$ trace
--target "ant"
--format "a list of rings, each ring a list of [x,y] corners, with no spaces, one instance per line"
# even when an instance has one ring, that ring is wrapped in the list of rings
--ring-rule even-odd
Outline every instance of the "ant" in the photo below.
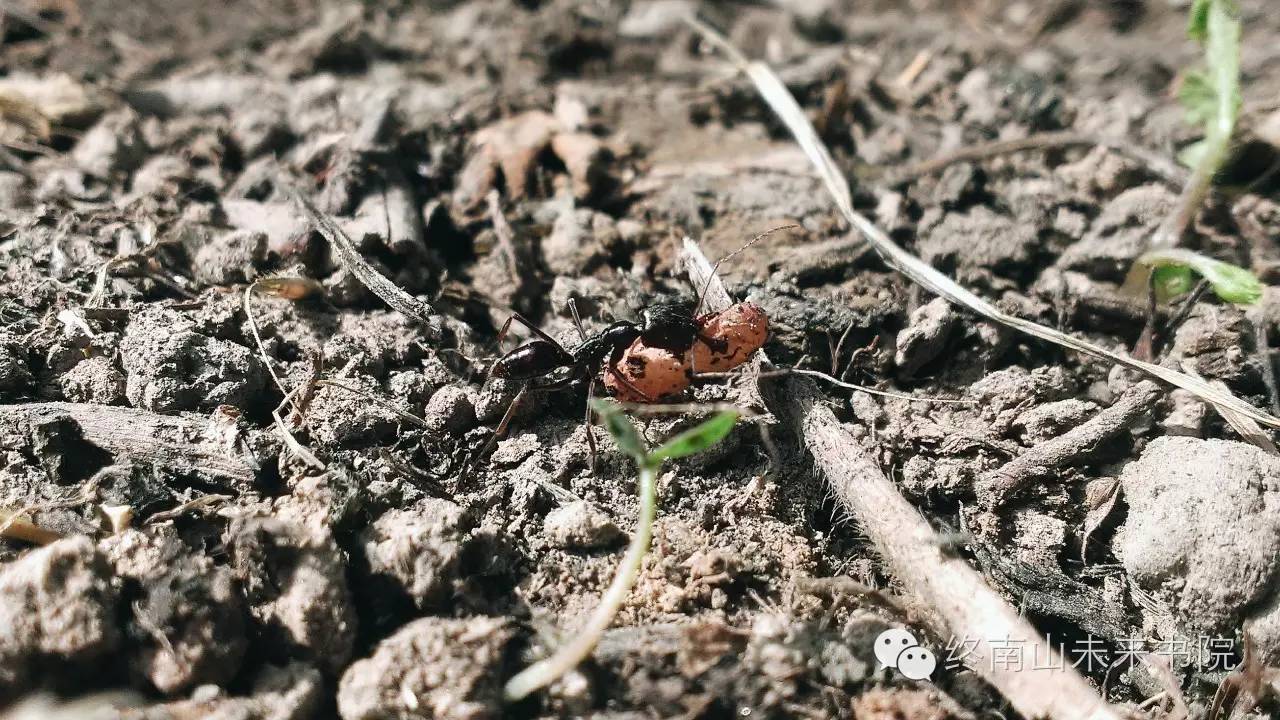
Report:
[[[616,366],[625,351],[639,339],[648,346],[661,348],[678,357],[684,357],[698,341],[715,350],[722,351],[726,341],[704,335],[696,314],[700,301],[691,313],[684,303],[667,303],[650,306],[641,312],[642,323],[625,320],[616,321],[593,335],[588,335],[583,328],[575,303],[570,299],[569,308],[582,342],[570,350],[518,313],[513,313],[498,332],[498,343],[504,338],[513,322],[520,322],[537,336],[499,358],[490,369],[488,376],[525,383],[480,456],[484,456],[504,433],[516,408],[526,392],[560,389],[580,380],[588,381],[588,396],[586,422],[588,443],[591,451],[591,470],[595,470],[596,444],[590,421],[590,405],[598,375]],[[622,373],[612,373],[612,378],[645,403],[659,399],[632,384]]]
[[[660,398],[638,387],[615,367],[638,339],[642,345],[667,351],[675,358],[686,359],[697,343],[701,343],[714,353],[725,353],[729,346],[728,340],[704,332],[713,315],[698,315],[707,291],[704,287],[691,311],[685,302],[653,304],[641,311],[642,323],[625,320],[616,321],[597,333],[589,335],[584,331],[575,303],[570,299],[569,308],[581,340],[576,347],[569,349],[518,313],[512,313],[503,325],[497,337],[499,344],[515,322],[520,322],[537,336],[494,361],[488,376],[524,383],[479,456],[484,457],[505,432],[516,409],[527,392],[560,389],[580,380],[588,381],[588,399],[586,415],[587,437],[591,453],[591,470],[595,470],[596,444],[591,425],[591,401],[598,375],[604,373],[633,397],[649,404]],[[796,227],[789,225],[768,230],[716,263],[716,267],[761,239],[780,230]],[[673,382],[673,393],[688,386],[690,368],[683,378],[683,385]]]

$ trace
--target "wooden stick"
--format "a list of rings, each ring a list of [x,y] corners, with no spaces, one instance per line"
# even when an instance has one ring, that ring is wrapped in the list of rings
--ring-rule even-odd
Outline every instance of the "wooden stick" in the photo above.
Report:
[[[1039,444],[1000,467],[983,475],[976,484],[976,492],[980,501],[987,507],[995,507],[1030,480],[1049,475],[1064,467],[1085,462],[1093,458],[1098,447],[1127,428],[1152,409],[1156,402],[1164,396],[1162,388],[1152,381],[1142,381],[1132,387],[1109,407],[1102,410],[1089,420],[1059,436]]]
[[[28,437],[27,430],[38,425],[69,420],[77,426],[84,441],[109,453],[117,460],[127,459],[146,464],[153,464],[179,472],[195,473],[212,482],[239,490],[247,489],[254,484],[259,467],[252,456],[204,439],[209,420],[205,417],[190,415],[161,415],[138,409],[83,403],[46,402],[0,406],[0,428],[11,429],[21,437]]]
[[[836,497],[864,531],[900,583],[905,594],[921,606],[924,618],[938,635],[965,643],[966,661],[1009,700],[1023,716],[1056,720],[1119,720],[1119,714],[1094,691],[1082,675],[1045,645],[1045,638],[983,580],[982,576],[962,559],[948,555],[941,537],[901,494],[859,442],[836,418],[811,380],[800,376],[777,384],[765,396],[772,410],[800,437],[833,488]],[[711,266],[694,241],[684,240],[684,261],[689,275],[698,285],[711,276],[706,307],[714,312],[731,304],[723,285],[711,273]],[[993,661],[996,642],[1051,661],[1026,664],[1021,668]]]

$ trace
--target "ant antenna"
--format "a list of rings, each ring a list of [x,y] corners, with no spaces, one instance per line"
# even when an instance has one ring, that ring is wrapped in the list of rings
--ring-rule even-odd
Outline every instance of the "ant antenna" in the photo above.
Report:
[[[696,319],[710,285],[716,275],[721,264],[733,258],[764,238],[778,231],[801,227],[797,224],[790,224],[772,228],[756,236],[736,250],[720,258],[714,265],[699,295],[692,315]]]
[[[574,323],[581,340],[585,341],[587,338],[584,328],[581,322],[575,299],[571,297],[567,300],[567,305],[570,311]]]

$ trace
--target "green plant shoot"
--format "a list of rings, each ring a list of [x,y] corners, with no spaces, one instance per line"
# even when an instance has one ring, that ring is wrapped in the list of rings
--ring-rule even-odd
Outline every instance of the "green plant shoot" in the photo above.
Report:
[[[1158,299],[1164,300],[1189,291],[1193,285],[1193,273],[1207,280],[1215,294],[1225,302],[1244,305],[1253,304],[1261,298],[1263,287],[1259,280],[1247,269],[1208,257],[1192,251],[1178,248],[1168,248],[1150,252],[1138,259],[1131,274],[1145,280],[1147,273],[1154,273],[1154,281]]]
[[[617,404],[597,399],[592,406],[619,448],[635,460],[638,471],[639,519],[626,553],[609,587],[584,627],[569,641],[549,657],[533,664],[516,675],[507,683],[504,694],[508,701],[516,701],[555,681],[575,667],[591,653],[629,594],[650,544],[653,522],[656,512],[656,481],[663,460],[683,457],[701,452],[723,439],[733,427],[740,414],[732,410],[722,412],[669,440],[652,452],[648,451],[639,432]]]
[[[1205,69],[1188,73],[1184,78],[1179,96],[1186,110],[1189,122],[1205,127],[1205,139],[1183,150],[1181,159],[1192,168],[1208,165],[1211,176],[1226,159],[1230,141],[1242,102],[1240,88],[1240,45],[1241,27],[1231,0],[1196,0],[1191,9],[1188,35],[1205,47]]]
[[[1169,248],[1177,246],[1209,192],[1214,177],[1229,157],[1232,137],[1242,102],[1240,88],[1240,57],[1241,27],[1233,0],[1195,0],[1191,9],[1188,35],[1204,47],[1204,68],[1185,73],[1180,91],[1180,100],[1186,109],[1189,122],[1203,126],[1204,139],[1182,150],[1180,160],[1192,168],[1192,173],[1180,194],[1176,207],[1156,231],[1151,243],[1153,248]]]

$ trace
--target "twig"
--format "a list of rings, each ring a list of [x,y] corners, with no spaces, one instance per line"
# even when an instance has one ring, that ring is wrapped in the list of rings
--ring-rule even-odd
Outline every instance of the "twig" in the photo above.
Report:
[[[284,398],[283,402],[292,403],[292,392],[284,384],[274,369],[274,364],[266,354],[257,323],[250,300],[253,293],[259,287],[256,282],[246,287],[243,296],[243,309],[260,358],[267,369],[272,379]]]
[[[1150,381],[1142,381],[1131,388],[1118,400],[1086,422],[1059,436],[1035,446],[997,469],[984,474],[976,483],[976,490],[979,500],[988,507],[995,507],[1032,479],[1047,476],[1059,468],[1084,462],[1093,457],[1100,445],[1129,427],[1150,410],[1163,395],[1158,385]]]
[[[219,494],[206,494],[181,504],[169,510],[156,513],[152,515],[146,520],[146,524],[153,524],[175,519],[195,510],[201,510],[214,505],[232,500],[232,496]]]
[[[882,179],[883,184],[890,186],[900,185],[927,175],[935,174],[954,164],[984,160],[1004,155],[1028,151],[1072,147],[1102,147],[1121,153],[1142,164],[1154,175],[1171,184],[1181,183],[1186,178],[1186,171],[1177,165],[1154,153],[1137,148],[1131,141],[1120,138],[1113,138],[1062,131],[1036,134],[1021,138],[969,145],[924,161],[887,170]]]
[[[1255,321],[1256,339],[1256,352],[1262,368],[1263,379],[1268,391],[1271,408],[1274,413],[1280,413],[1280,387],[1277,382],[1277,376],[1273,357],[1269,344],[1269,335],[1265,320],[1260,319]]]
[[[1162,340],[1168,340],[1181,324],[1186,321],[1196,304],[1203,296],[1210,286],[1209,282],[1201,279],[1186,299],[1182,301],[1174,316],[1166,323],[1162,335]]]
[[[813,377],[840,388],[873,395],[900,399],[910,402],[923,402],[957,404],[976,404],[974,400],[943,398],[919,397],[904,393],[874,389],[842,381],[820,371],[807,369],[782,367],[769,370],[762,370],[754,376],[758,379],[766,379],[783,378],[798,375]],[[728,379],[740,376],[744,373],[730,372],[718,372],[696,373],[694,379]]]
[[[429,423],[424,419],[414,414],[398,408],[385,400],[363,390],[332,379],[322,379],[317,381],[318,385],[337,388],[353,394],[376,404],[404,419],[422,428],[431,429]]]
[[[11,512],[0,508],[0,537],[18,540],[39,545],[45,545],[56,541],[62,537],[59,533],[40,527],[27,518],[25,512]]]
[[[497,246],[502,252],[507,261],[508,267],[508,275],[512,282],[518,284],[522,282],[521,266],[514,242],[514,232],[502,212],[499,192],[495,189],[489,192],[487,196],[490,217],[497,240]]]
[[[314,387],[314,383],[309,383],[293,389],[286,395],[278,406],[272,410],[272,416],[282,440],[288,449],[296,456],[315,469],[323,471],[328,467],[307,448],[298,441],[281,415],[280,410],[287,404],[292,402],[294,396],[304,387]]]
[[[226,447],[210,442],[191,441],[204,436],[208,420],[202,417],[161,415],[137,409],[82,403],[47,402],[0,406],[0,427],[12,426],[24,437],[28,434],[21,429],[36,423],[55,422],[67,417],[79,427],[83,440],[119,458],[129,458],[144,464],[152,464],[181,473],[198,473],[209,481],[241,488],[252,485],[257,475],[258,463],[252,456],[229,452]]]
[[[320,211],[300,191],[293,189],[294,198],[303,209],[317,230],[326,238],[341,264],[360,280],[366,287],[390,306],[407,317],[420,323],[432,340],[438,340],[443,334],[443,320],[428,303],[405,292],[380,273],[360,255],[351,239],[331,218]]]
[[[1044,717],[1056,720],[1118,720],[1118,714],[1100,698],[1074,668],[1064,665],[1060,672],[1038,667],[1015,670],[987,660],[993,656],[992,642],[1012,642],[1054,656],[1038,631],[1012,608],[965,561],[945,553],[942,539],[882,472],[876,462],[827,407],[812,381],[795,377],[771,393],[771,405],[803,441],[832,486],[839,502],[860,525],[905,591],[928,611],[928,621],[939,634],[976,642],[971,655],[977,672],[989,681],[1026,717]],[[711,276],[711,266],[694,242],[685,241],[685,262],[689,275],[700,282]],[[731,303],[721,282],[712,282],[708,292],[708,310],[724,309]]]
[[[314,397],[315,391],[323,370],[323,353],[318,350],[311,353],[311,369],[306,379],[298,392],[294,404],[295,408],[293,414],[290,418],[290,423],[295,426],[300,425],[303,421],[306,413]]]
[[[1186,390],[1217,407],[1226,407],[1270,427],[1280,427],[1280,419],[1220,391],[1208,383],[1177,371],[1127,356],[1100,345],[1006,312],[957,283],[896,243],[865,216],[854,210],[851,189],[804,112],[779,78],[766,64],[748,61],[721,36],[697,20],[689,18],[689,22],[710,42],[722,48],[751,79],[764,99],[784,122],[813,164],[840,212],[857,231],[864,235],[887,263],[924,288],[991,321],[1008,326],[1037,338],[1135,369]]]

